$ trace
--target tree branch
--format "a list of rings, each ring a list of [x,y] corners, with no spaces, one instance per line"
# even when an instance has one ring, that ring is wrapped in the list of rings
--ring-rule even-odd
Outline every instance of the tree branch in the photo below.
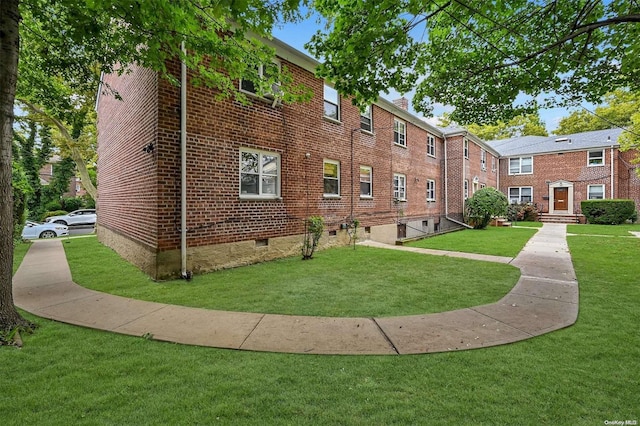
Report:
[[[527,55],[519,60],[497,65],[486,67],[476,73],[479,74],[489,71],[494,71],[519,65],[539,56],[569,41],[574,39],[583,34],[590,33],[599,28],[625,23],[640,22],[640,14],[634,14],[632,15],[628,15],[616,17],[592,23],[577,27],[576,30],[565,36],[555,42]]]
[[[42,116],[52,124],[56,126],[61,134],[68,142],[71,153],[71,157],[75,163],[83,186],[89,195],[95,200],[97,200],[97,190],[90,178],[85,162],[77,147],[74,143],[75,139],[71,135],[64,124],[58,119],[48,114],[43,110],[27,100],[22,98],[17,98],[18,101],[24,104],[33,112]]]

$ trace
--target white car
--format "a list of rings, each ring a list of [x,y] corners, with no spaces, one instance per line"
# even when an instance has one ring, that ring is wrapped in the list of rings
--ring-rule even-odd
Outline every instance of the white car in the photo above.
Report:
[[[51,223],[56,223],[65,225],[69,226],[78,225],[95,225],[96,221],[96,209],[81,209],[69,213],[65,215],[58,216],[54,216],[46,218],[46,222]]]
[[[52,238],[64,236],[68,236],[68,226],[56,223],[45,223],[41,224],[36,222],[27,221],[23,229],[22,234],[23,239]]]

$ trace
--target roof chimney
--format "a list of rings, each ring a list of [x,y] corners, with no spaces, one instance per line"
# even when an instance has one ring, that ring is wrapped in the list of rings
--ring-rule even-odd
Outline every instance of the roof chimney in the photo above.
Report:
[[[406,111],[408,111],[409,102],[408,99],[403,96],[403,97],[400,98],[392,101],[398,107]]]

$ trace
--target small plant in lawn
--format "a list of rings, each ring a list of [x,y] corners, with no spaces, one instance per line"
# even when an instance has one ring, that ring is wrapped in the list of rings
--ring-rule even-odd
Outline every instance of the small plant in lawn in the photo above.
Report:
[[[465,203],[465,220],[475,229],[485,229],[491,221],[492,217],[505,215],[507,211],[508,201],[506,196],[495,188],[487,187],[476,192],[472,197],[467,199]]]
[[[347,232],[349,236],[350,240],[350,244],[352,244],[355,251],[357,241],[358,239],[358,230],[360,223],[359,219],[353,218],[352,218],[351,222],[347,224]]]
[[[322,217],[318,216],[310,216],[305,222],[305,232],[302,250],[303,260],[311,259],[313,255],[324,230],[324,221]]]

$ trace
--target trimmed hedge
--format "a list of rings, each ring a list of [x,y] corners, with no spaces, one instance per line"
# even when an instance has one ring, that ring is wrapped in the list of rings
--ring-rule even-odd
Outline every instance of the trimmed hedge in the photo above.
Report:
[[[600,200],[586,200],[581,202],[581,209],[586,218],[588,223],[593,224],[610,224],[615,225],[623,223],[629,220],[633,220],[637,215],[635,208],[634,200],[620,199],[602,199]]]

